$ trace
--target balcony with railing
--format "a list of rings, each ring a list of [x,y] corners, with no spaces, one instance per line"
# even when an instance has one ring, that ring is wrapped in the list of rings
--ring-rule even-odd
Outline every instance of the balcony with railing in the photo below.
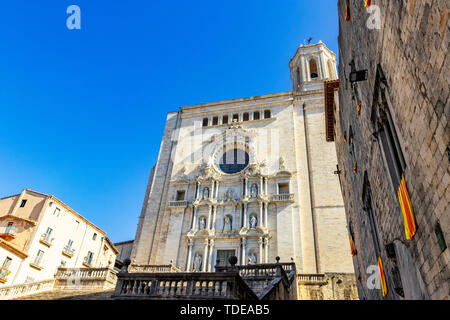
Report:
[[[0,283],[6,283],[7,279],[10,274],[11,273],[9,269],[4,267],[1,267],[0,270]]]
[[[294,194],[278,194],[276,195],[272,195],[272,201],[275,202],[293,202],[294,200]]]
[[[54,238],[51,238],[49,234],[45,233],[41,235],[40,242],[41,243],[48,247],[49,247],[53,244]]]
[[[45,262],[43,260],[42,256],[35,256],[31,261],[33,262],[30,262],[30,266],[38,270],[42,270],[44,266]]]
[[[188,201],[183,200],[179,200],[177,201],[169,201],[169,202],[168,206],[174,208],[186,208],[188,205]]]
[[[5,239],[3,240],[9,241],[15,239],[15,238],[17,234],[17,229],[14,227],[4,227],[0,232],[0,238]]]
[[[91,268],[92,266],[92,256],[85,256],[83,260],[83,265],[88,268]]]
[[[75,250],[76,249],[73,249],[67,245],[63,248],[62,253],[62,254],[66,256],[67,257],[72,258],[74,254]]]

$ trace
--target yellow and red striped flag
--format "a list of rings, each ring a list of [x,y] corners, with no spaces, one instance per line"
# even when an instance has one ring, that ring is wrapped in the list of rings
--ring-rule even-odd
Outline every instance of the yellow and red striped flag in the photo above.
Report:
[[[346,5],[345,15],[345,19],[346,21],[350,21],[350,10],[348,5]]]
[[[351,235],[349,236],[350,240],[350,244],[351,252],[352,256],[355,256],[356,254],[356,250],[354,245],[353,236]]]
[[[365,4],[364,7],[366,8],[370,6],[371,4],[371,0],[365,0]]]
[[[357,110],[357,115],[360,116],[361,112],[361,102],[360,100],[356,108]]]
[[[409,240],[414,236],[416,232],[416,228],[415,219],[410,199],[407,189],[405,179],[403,175],[398,191],[398,196],[403,216],[406,239]]]
[[[387,288],[385,276],[382,264],[381,257],[382,256],[379,256],[378,261],[378,265],[380,277],[381,287],[383,296],[384,298],[387,294]]]

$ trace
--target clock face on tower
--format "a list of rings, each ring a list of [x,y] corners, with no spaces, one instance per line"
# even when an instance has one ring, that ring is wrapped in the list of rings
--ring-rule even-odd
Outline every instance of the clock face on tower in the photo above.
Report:
[[[223,153],[220,159],[219,163],[219,167],[221,171],[227,174],[234,174],[240,172],[246,168],[249,163],[249,156],[247,152],[239,148],[235,148],[227,151]]]

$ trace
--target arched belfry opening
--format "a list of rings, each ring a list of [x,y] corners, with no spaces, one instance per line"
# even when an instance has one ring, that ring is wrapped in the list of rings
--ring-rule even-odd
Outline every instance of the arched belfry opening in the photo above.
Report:
[[[310,78],[312,79],[317,78],[319,77],[318,72],[317,63],[315,59],[313,57],[309,62]]]

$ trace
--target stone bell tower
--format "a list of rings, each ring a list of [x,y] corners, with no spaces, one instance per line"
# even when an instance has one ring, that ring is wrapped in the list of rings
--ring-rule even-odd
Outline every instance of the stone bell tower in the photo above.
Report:
[[[333,80],[337,79],[336,64],[336,55],[331,51],[320,41],[318,43],[305,46],[301,45],[298,49],[295,55],[289,63],[293,87],[293,91],[306,91],[323,89],[323,85],[324,81]]]

